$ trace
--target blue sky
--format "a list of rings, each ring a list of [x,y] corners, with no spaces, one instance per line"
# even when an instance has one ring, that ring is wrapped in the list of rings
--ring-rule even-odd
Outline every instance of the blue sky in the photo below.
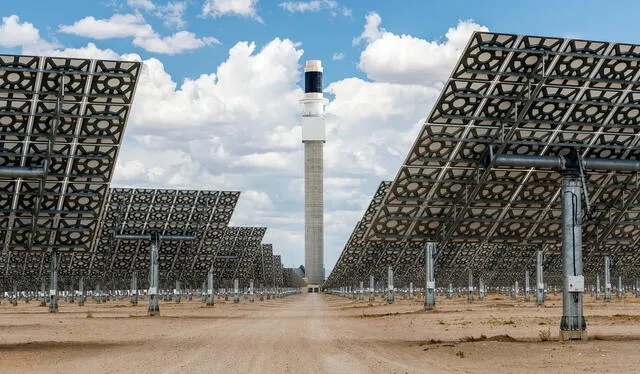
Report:
[[[232,224],[268,226],[265,242],[271,242],[288,267],[304,263],[303,242],[302,145],[300,141],[299,105],[303,60],[322,59],[325,67],[325,88],[331,100],[327,107],[325,251],[325,266],[329,272],[380,181],[393,179],[431,106],[470,34],[475,30],[581,38],[636,43],[640,43],[639,1],[397,1],[323,0],[287,1],[247,0],[59,0],[0,0],[0,52],[51,54],[100,58],[142,59],[145,64],[114,179],[115,185],[185,188],[229,189],[243,191]]]

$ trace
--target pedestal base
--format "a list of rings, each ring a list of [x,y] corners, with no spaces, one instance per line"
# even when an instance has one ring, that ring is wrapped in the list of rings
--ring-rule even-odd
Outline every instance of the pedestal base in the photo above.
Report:
[[[587,330],[560,330],[559,337],[559,341],[584,341],[588,340]]]

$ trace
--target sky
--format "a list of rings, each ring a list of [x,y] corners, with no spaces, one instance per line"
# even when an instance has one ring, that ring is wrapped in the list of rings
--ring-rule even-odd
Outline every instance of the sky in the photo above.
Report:
[[[393,180],[468,38],[476,30],[640,43],[640,1],[522,1],[314,0],[299,1],[241,0],[20,0],[0,0],[0,53],[14,53],[144,61],[143,68],[112,185],[134,187],[235,190],[243,192],[231,222],[235,225],[268,227],[264,243],[272,243],[288,268],[304,264],[303,150],[298,101],[303,95],[302,68],[306,59],[323,60],[325,95],[330,99],[326,109],[327,141],[325,148],[325,268],[328,275],[381,180]]]

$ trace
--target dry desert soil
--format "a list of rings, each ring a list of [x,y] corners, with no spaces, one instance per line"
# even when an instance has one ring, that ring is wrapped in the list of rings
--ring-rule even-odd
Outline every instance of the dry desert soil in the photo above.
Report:
[[[436,310],[424,312],[421,301],[399,299],[389,306],[381,298],[372,303],[319,294],[301,294],[282,299],[251,303],[243,300],[239,305],[219,300],[214,308],[207,308],[197,299],[175,303],[161,303],[161,317],[146,318],[146,303],[131,307],[125,300],[96,304],[90,299],[83,307],[61,301],[59,313],[53,315],[34,301],[14,307],[4,301],[0,307],[0,373],[366,373],[559,373],[596,372],[627,373],[640,372],[640,301],[628,293],[624,299],[606,303],[586,296],[585,309],[590,340],[585,342],[543,341],[549,333],[552,340],[557,339],[561,307],[560,295],[552,295],[543,307],[499,294],[491,295],[483,301],[467,302],[463,294],[450,300],[439,296]]]

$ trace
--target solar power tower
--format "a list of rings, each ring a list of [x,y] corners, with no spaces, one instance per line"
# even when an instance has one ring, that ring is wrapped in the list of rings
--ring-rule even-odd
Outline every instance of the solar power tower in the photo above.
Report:
[[[327,102],[323,95],[322,79],[323,71],[321,60],[308,60],[305,65],[305,93],[303,99],[299,101],[303,105],[302,116],[302,140],[304,144],[305,228],[305,269],[309,292],[317,292],[320,286],[324,281],[324,228],[323,167],[323,149],[326,138],[325,133],[324,108]]]
[[[9,280],[19,274],[23,258],[30,257],[42,263],[50,263],[50,311],[57,311],[57,274],[58,252],[89,252],[110,181],[133,98],[141,64],[136,62],[11,55],[0,55],[0,210],[0,229],[2,253],[2,276]]]
[[[414,242],[443,247],[450,243],[496,243],[504,246],[477,245],[456,253],[452,261],[466,257],[482,265],[497,250],[503,251],[503,257],[517,256],[519,245],[538,245],[545,252],[561,251],[563,266],[563,315],[560,328],[563,339],[582,339],[586,337],[586,326],[582,309],[584,286],[582,251],[616,255],[626,249],[636,251],[640,239],[639,171],[640,46],[627,44],[557,38],[476,32],[472,36],[392,185],[366,236],[370,240]]]
[[[128,275],[132,277],[132,285],[136,284],[137,272],[149,271],[149,315],[159,315],[158,295],[161,274],[165,281],[181,281],[180,277],[189,273],[199,257],[214,253],[230,219],[240,192],[155,189],[114,188],[110,190],[108,203],[101,218],[100,235],[97,239],[96,246],[90,266],[93,271],[92,275],[100,274],[121,279]],[[132,286],[133,293],[138,288]]]

